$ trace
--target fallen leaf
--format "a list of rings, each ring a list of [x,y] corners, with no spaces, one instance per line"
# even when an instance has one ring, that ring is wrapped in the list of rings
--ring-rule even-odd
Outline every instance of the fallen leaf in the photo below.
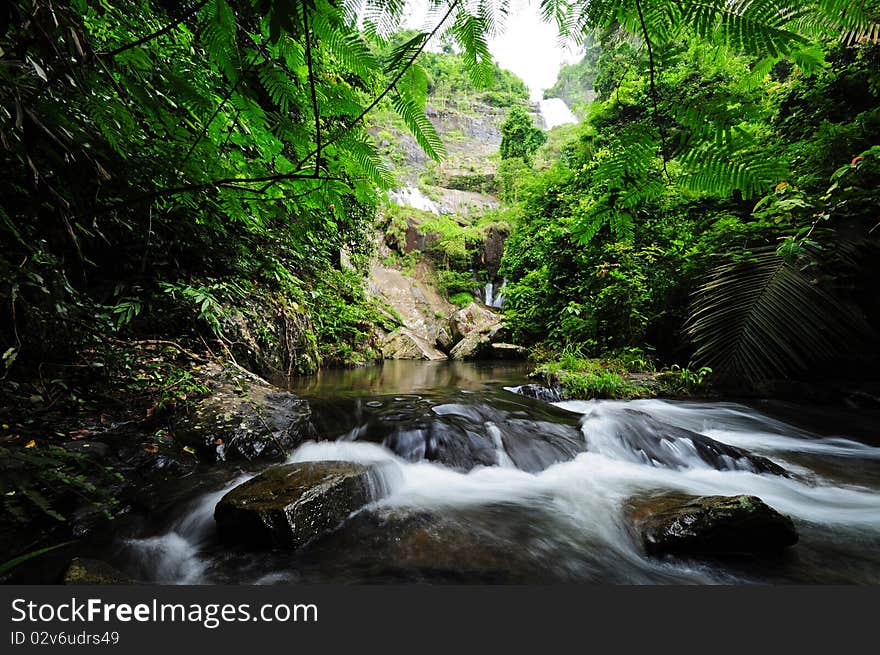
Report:
[[[36,444],[35,440],[32,439],[25,444],[25,448],[32,448],[36,446]]]
[[[159,446],[155,444],[150,444],[145,446],[143,449],[146,452],[153,453],[157,453],[159,450]]]
[[[184,452],[186,452],[194,455],[196,452],[194,448],[190,446],[186,446],[183,448]]]

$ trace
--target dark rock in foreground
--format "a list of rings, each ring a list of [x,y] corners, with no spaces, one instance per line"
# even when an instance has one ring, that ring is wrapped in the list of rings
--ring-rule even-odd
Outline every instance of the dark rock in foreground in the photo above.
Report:
[[[375,468],[350,462],[322,461],[290,464],[274,467],[231,490],[217,504],[214,514],[221,540],[232,542],[238,542],[261,546],[300,547],[314,537],[334,528],[347,518],[350,514],[387,493],[382,484],[382,478]]]
[[[178,418],[174,426],[174,436],[178,442],[195,450],[202,459],[221,460],[236,458],[279,460],[299,444],[315,435],[310,420],[311,412],[308,402],[291,393],[269,386],[257,378],[241,374],[230,373],[216,377],[211,394],[200,401],[185,415]]]
[[[72,560],[63,577],[63,584],[68,585],[125,585],[134,584],[134,580],[104,561],[77,557]]]
[[[359,512],[337,530],[309,544],[303,552],[305,566],[313,561],[326,576],[344,575],[356,580],[402,582],[512,584],[571,581],[564,572],[547,563],[554,559],[548,551],[545,559],[535,556],[533,551],[546,548],[546,528],[538,511],[528,519],[529,511],[521,507],[500,505],[438,511],[398,507],[380,507]]]
[[[646,551],[651,554],[716,555],[743,553],[772,553],[781,551],[798,542],[798,535],[791,518],[780,513],[767,505],[759,498],[750,495],[693,497],[665,494],[631,501],[626,509],[626,515]]]

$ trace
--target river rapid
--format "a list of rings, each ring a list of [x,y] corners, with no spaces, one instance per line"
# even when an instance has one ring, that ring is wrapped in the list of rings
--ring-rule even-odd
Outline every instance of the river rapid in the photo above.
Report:
[[[636,584],[796,583],[880,584],[880,435],[869,422],[841,418],[839,432],[816,433],[777,419],[758,409],[735,402],[687,402],[662,400],[541,402],[513,393],[526,380],[524,366],[515,363],[387,362],[383,365],[350,371],[328,371],[293,384],[291,389],[310,401],[319,440],[305,443],[290,455],[290,461],[333,460],[378,463],[387,496],[349,518],[347,526],[296,553],[229,548],[216,540],[212,509],[225,492],[259,471],[227,465],[225,481],[178,504],[178,512],[116,538],[116,563],[140,580],[168,583],[401,582],[582,582]],[[753,494],[794,520],[801,541],[782,555],[769,558],[699,559],[647,556],[625,522],[623,508],[629,499],[659,491],[704,495]],[[729,456],[717,443],[738,447],[783,467],[789,475],[761,472],[746,459]]]

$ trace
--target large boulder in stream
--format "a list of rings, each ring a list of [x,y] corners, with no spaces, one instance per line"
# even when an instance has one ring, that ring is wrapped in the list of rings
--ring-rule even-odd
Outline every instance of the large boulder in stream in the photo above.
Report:
[[[621,459],[651,466],[678,469],[709,467],[719,470],[739,470],[762,474],[788,475],[785,469],[765,457],[751,453],[741,448],[726,444],[696,432],[658,420],[643,411],[609,405],[600,405],[584,417],[583,426],[588,451],[604,454],[614,459]]]
[[[449,324],[450,331],[452,336],[455,341],[460,341],[472,332],[484,332],[497,325],[500,321],[499,315],[482,305],[474,302],[455,312],[450,319]]]
[[[759,498],[750,495],[691,497],[674,494],[662,494],[630,500],[625,510],[628,520],[646,551],[651,554],[716,555],[743,553],[772,553],[781,551],[798,542],[798,535],[791,518],[780,513],[767,505]]]
[[[554,527],[547,524],[546,515],[526,507],[502,503],[462,508],[449,507],[442,510],[401,507],[377,507],[358,512],[336,530],[309,544],[301,553],[303,566],[314,565],[330,580],[339,575],[350,581],[511,584],[529,584],[571,581],[562,567],[558,567],[546,535]]]
[[[174,436],[177,441],[195,451],[201,459],[212,461],[239,458],[250,460],[259,459],[280,460],[302,442],[314,437],[314,429],[310,421],[311,413],[308,402],[291,393],[273,387],[256,377],[242,372],[228,372],[215,376],[210,393],[185,414],[178,417],[174,424]]]
[[[355,463],[338,461],[321,461],[296,463],[274,467],[229,491],[216,505],[214,515],[222,541],[245,543],[260,546],[300,547],[315,537],[337,526],[356,510],[388,493],[381,474],[375,467]]]
[[[447,360],[447,355],[436,348],[433,342],[419,335],[407,328],[399,328],[385,337],[381,345],[382,356],[386,359],[429,360]]]

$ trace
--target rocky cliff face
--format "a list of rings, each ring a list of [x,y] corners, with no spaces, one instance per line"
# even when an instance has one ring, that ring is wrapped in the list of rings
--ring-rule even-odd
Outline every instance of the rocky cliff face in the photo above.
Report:
[[[427,113],[447,147],[447,157],[442,163],[429,160],[408,133],[391,125],[374,129],[374,135],[387,154],[400,186],[390,195],[389,208],[378,221],[376,255],[371,262],[367,291],[389,307],[400,323],[400,328],[382,335],[382,357],[400,359],[445,359],[464,335],[456,333],[454,314],[470,300],[480,304],[487,299],[483,290],[488,282],[502,283],[497,277],[508,229],[499,223],[477,228],[486,211],[501,206],[494,192],[504,110],[475,100],[459,99],[454,103],[431,97]],[[497,309],[482,307],[481,328],[495,327],[502,321]],[[434,217],[443,218],[443,226],[434,225]],[[461,253],[448,243],[461,243]],[[443,281],[454,277],[457,287]],[[458,304],[450,302],[452,295]]]

